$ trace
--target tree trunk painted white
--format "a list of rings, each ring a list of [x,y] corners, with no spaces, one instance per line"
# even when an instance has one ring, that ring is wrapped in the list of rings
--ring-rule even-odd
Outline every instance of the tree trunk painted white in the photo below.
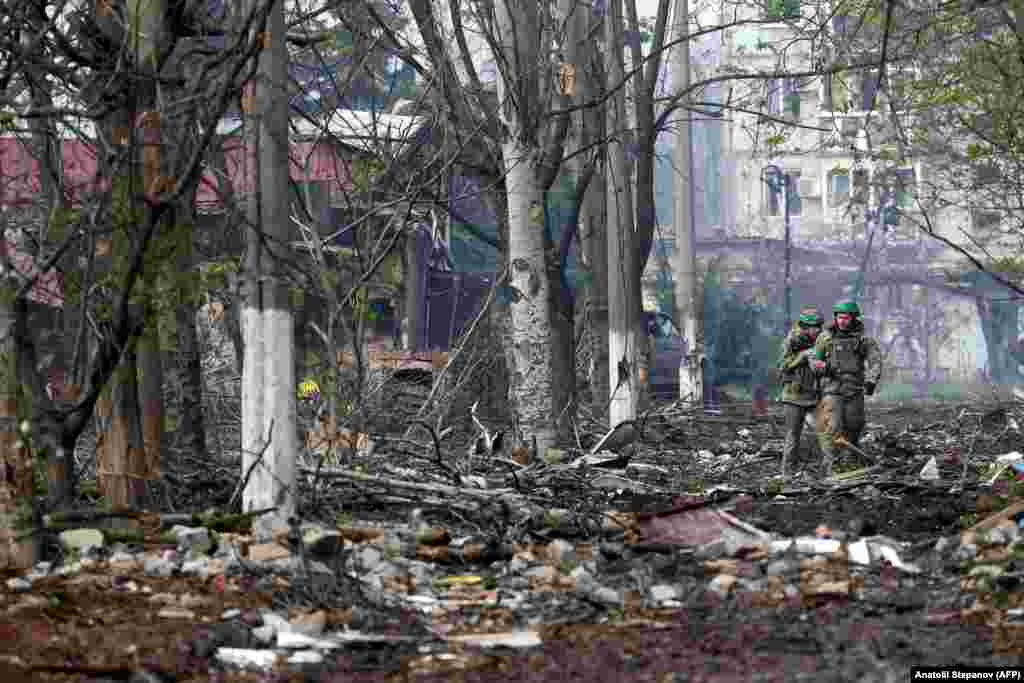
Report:
[[[540,7],[536,0],[500,0],[495,7],[496,31],[501,53],[498,85],[499,105],[507,133],[502,146],[509,223],[508,270],[510,332],[506,354],[510,364],[510,397],[526,442],[535,442],[540,456],[557,442],[555,407],[553,403],[551,340],[552,329],[544,235],[544,197],[541,182],[543,169],[538,114],[547,103],[544,95],[552,85],[542,80],[540,48],[543,41]]]
[[[704,360],[700,314],[695,226],[693,220],[693,182],[691,128],[688,111],[684,109],[678,124],[676,142],[673,152],[673,165],[676,170],[673,180],[674,223],[677,249],[675,265],[675,302],[677,310],[676,320],[682,325],[686,343],[686,354],[679,370],[680,398],[700,407],[703,400],[703,372]],[[673,49],[674,59],[672,66],[672,93],[686,92],[690,85],[689,39],[676,44]],[[679,41],[689,34],[687,0],[676,0],[673,24],[673,40]]]
[[[551,326],[543,233],[543,196],[538,185],[539,174],[536,165],[538,149],[522,145],[514,136],[503,147],[506,172],[509,226],[509,267],[511,347],[510,393],[528,444],[535,438],[540,455],[556,443],[555,408],[552,403]]]
[[[619,88],[608,100],[607,119],[608,146],[606,160],[607,198],[608,294],[608,325],[609,375],[611,387],[609,406],[609,421],[612,426],[636,416],[636,380],[637,354],[632,287],[633,277],[633,230],[632,179],[625,153],[625,136],[628,125],[625,113],[625,92],[620,86],[624,73],[622,35],[622,0],[610,0],[608,18],[605,24],[605,50],[607,57],[607,82],[610,88]]]
[[[249,155],[258,154],[256,189],[250,207],[251,226],[246,260],[247,296],[242,323],[245,342],[245,362],[243,370],[243,476],[250,475],[242,496],[244,511],[275,507],[276,513],[259,517],[253,528],[259,537],[285,527],[295,510],[296,459],[297,455],[293,319],[286,282],[281,276],[279,258],[286,255],[270,253],[287,244],[290,233],[289,206],[289,130],[287,88],[287,59],[283,5],[278,2],[268,17],[253,98],[253,127],[258,130],[258,144],[249,148]]]

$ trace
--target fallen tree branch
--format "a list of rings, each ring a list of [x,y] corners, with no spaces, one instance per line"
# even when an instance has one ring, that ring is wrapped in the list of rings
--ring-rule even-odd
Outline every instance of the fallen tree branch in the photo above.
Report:
[[[373,476],[349,470],[332,469],[321,473],[321,477],[329,479],[340,479],[358,483],[396,489],[400,489],[453,496],[459,496],[481,500],[492,501],[506,496],[519,497],[516,492],[508,488],[485,490],[450,486],[442,484],[426,484]],[[303,467],[300,471],[304,474],[311,474],[313,470]]]
[[[878,464],[878,459],[868,454],[857,446],[852,443],[841,435],[839,435],[834,438],[835,445],[842,447],[848,448],[859,454],[874,465]]]

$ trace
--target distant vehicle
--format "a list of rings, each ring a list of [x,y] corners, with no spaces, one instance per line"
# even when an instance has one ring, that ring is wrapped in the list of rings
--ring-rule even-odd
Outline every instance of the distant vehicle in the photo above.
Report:
[[[686,354],[686,343],[671,317],[661,312],[643,311],[644,322],[649,335],[654,338],[653,361],[649,370],[650,395],[657,400],[672,400],[679,396],[679,366]]]

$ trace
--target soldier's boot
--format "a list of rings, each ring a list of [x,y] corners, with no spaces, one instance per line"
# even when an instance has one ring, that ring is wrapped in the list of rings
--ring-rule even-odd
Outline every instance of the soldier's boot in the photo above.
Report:
[[[783,479],[788,479],[790,470],[790,466],[795,460],[799,449],[800,441],[798,436],[795,432],[799,431],[799,427],[794,428],[792,425],[786,425],[789,427],[786,434],[782,452],[781,467],[781,475]]]
[[[822,478],[828,478],[832,476],[836,458],[836,448],[833,442],[833,436],[831,433],[819,434],[818,441],[819,447],[823,454],[822,463]]]
[[[796,444],[791,445],[788,436],[783,449],[781,464],[781,476],[784,480],[789,478],[789,464],[793,461],[796,450]]]

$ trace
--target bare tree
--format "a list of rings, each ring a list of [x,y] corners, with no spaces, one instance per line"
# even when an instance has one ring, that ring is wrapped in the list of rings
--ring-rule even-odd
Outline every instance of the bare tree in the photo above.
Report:
[[[219,122],[239,91],[256,48],[247,31],[227,31],[203,9],[176,14],[158,3],[137,4],[99,3],[96,9],[57,3],[43,5],[13,1],[4,4],[0,48],[0,105],[7,134],[14,138],[43,130],[52,131],[54,146],[87,150],[97,162],[72,174],[43,169],[64,209],[35,224],[24,237],[36,247],[34,268],[18,267],[18,251],[6,250],[6,279],[12,295],[14,321],[7,331],[13,338],[19,392],[25,398],[16,415],[31,420],[33,453],[49,461],[52,473],[62,473],[50,484],[51,505],[65,503],[71,494],[72,454],[101,394],[124,355],[132,351],[149,319],[143,279],[163,265],[159,259],[171,209],[195,187],[201,173],[201,160]],[[47,390],[46,359],[53,356],[30,326],[34,292],[56,272],[65,275],[64,309],[77,311],[75,321],[82,333],[69,336],[80,344],[71,354],[79,359],[81,391],[70,396]],[[39,97],[27,107],[25,73],[48,87],[49,104]],[[113,266],[106,272],[92,266],[97,248],[116,247]],[[262,24],[267,10],[262,6],[238,22],[247,29]],[[12,510],[24,512],[31,503],[21,490]],[[11,451],[2,455],[11,466],[23,468],[26,462]],[[4,203],[23,201],[7,183]],[[221,46],[212,46],[207,39],[215,32],[224,38]],[[80,255],[86,266],[83,274],[73,256]],[[130,479],[140,473],[121,471],[120,476]]]

